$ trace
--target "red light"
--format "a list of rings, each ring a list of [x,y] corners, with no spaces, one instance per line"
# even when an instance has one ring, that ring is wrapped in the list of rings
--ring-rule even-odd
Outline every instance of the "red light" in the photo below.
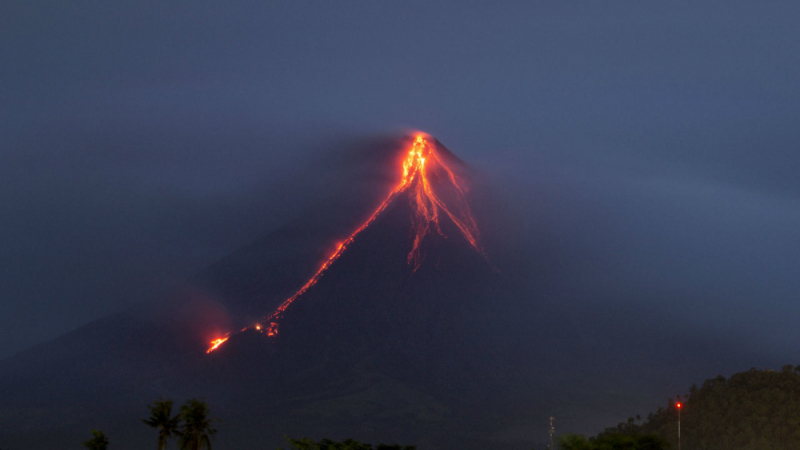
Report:
[[[683,408],[682,407],[682,404],[680,403],[676,403],[676,407],[679,409]]]

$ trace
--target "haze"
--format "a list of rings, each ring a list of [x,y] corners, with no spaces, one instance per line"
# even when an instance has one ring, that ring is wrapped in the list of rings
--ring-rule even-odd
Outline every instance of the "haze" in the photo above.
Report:
[[[669,329],[689,344],[710,341],[788,363],[800,343],[797,331],[800,201],[800,105],[797,19],[800,8],[795,2],[697,2],[588,4],[342,3],[262,3],[167,5],[155,2],[76,3],[11,1],[0,6],[0,294],[0,357],[5,357],[148,298],[291,219],[348,179],[347,163],[334,156],[372,137],[412,128],[429,132],[480,173],[503,197],[514,221],[495,233],[519,239],[518,255],[534,278],[546,273],[565,310],[579,321],[601,321],[623,309],[645,325]]]

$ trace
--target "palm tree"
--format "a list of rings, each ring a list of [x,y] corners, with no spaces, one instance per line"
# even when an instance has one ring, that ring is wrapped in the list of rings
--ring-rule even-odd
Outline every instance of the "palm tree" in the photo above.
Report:
[[[180,432],[179,447],[182,450],[199,450],[204,449],[211,450],[211,444],[210,439],[218,431],[211,426],[214,419],[209,419],[209,407],[205,402],[194,399],[190,399],[181,408],[181,417],[183,421],[183,425]]]
[[[158,400],[152,405],[148,405],[151,415],[149,419],[142,421],[151,427],[158,429],[158,450],[165,450],[167,439],[178,433],[178,427],[181,416],[176,416],[172,417],[172,408],[173,404],[172,400]]]
[[[91,450],[106,450],[109,441],[102,431],[96,430],[92,430],[93,438],[84,442],[84,446]]]

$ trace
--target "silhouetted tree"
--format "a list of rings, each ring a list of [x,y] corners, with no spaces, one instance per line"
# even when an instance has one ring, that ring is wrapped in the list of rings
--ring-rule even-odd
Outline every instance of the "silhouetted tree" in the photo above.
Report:
[[[84,446],[91,450],[106,450],[109,442],[107,438],[102,431],[96,430],[92,430],[93,438],[84,442]]]
[[[340,442],[333,441],[329,439],[324,439],[318,442],[316,442],[308,438],[294,439],[287,436],[286,438],[294,450],[416,450],[416,446],[407,446],[380,444],[374,447],[370,444],[363,443],[350,439]]]
[[[211,426],[214,419],[209,419],[209,407],[205,402],[195,399],[190,399],[181,408],[180,418],[184,421],[179,434],[179,448],[182,450],[197,450],[204,449],[211,450],[211,437],[218,431]]]
[[[684,406],[681,413],[681,439],[683,448],[694,450],[728,450],[733,448],[747,450],[763,449],[776,450],[796,450],[800,448],[800,369],[786,365],[780,371],[751,369],[747,371],[734,374],[728,379],[721,375],[707,380],[699,387],[693,384],[688,396],[682,396]],[[603,434],[624,434],[635,435],[656,434],[668,440],[674,449],[678,447],[677,430],[677,413],[674,400],[669,399],[667,405],[648,415],[645,422],[631,426],[625,422],[607,430]]]
[[[593,448],[588,440],[583,436],[571,434],[565,434],[558,437],[558,448],[561,450],[593,450]]]
[[[596,437],[588,439],[582,436],[569,434],[560,436],[558,442],[560,450],[667,450],[670,444],[664,439],[656,435],[639,435],[615,433],[605,433]]]
[[[143,419],[142,421],[151,427],[158,429],[158,450],[164,450],[168,439],[179,432],[178,428],[180,420],[180,415],[172,416],[172,410],[173,404],[172,400],[158,400],[152,405],[148,405],[151,414],[149,419]]]
[[[590,440],[593,449],[600,450],[667,450],[670,446],[667,440],[659,436],[650,434],[644,435],[614,434],[604,434]]]

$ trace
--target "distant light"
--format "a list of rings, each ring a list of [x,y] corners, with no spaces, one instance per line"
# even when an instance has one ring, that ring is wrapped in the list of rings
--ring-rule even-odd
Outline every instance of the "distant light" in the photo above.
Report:
[[[682,407],[682,405],[679,401],[677,404],[676,402],[676,407],[679,409],[683,408]]]

